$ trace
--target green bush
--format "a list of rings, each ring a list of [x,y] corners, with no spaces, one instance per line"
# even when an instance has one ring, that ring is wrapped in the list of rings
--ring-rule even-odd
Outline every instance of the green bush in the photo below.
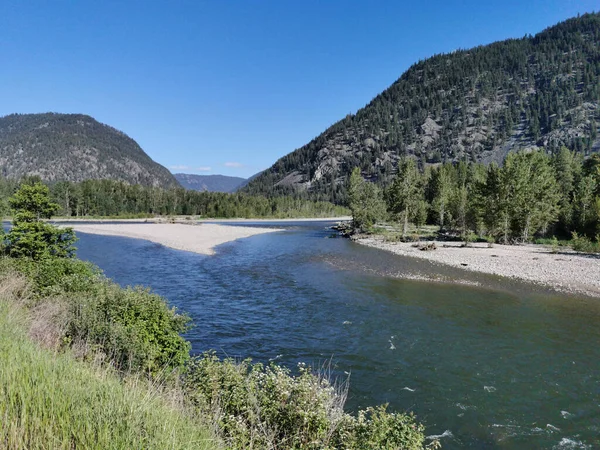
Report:
[[[143,371],[154,375],[163,369],[181,367],[189,358],[190,344],[180,334],[188,330],[189,317],[178,313],[175,308],[169,308],[164,299],[146,289],[139,287],[124,289],[110,282],[103,282],[94,294],[75,297],[69,302],[69,317],[66,336],[72,344],[84,343],[94,345],[96,350],[101,350],[116,367],[122,370]]]
[[[328,449],[424,449],[424,427],[416,422],[413,415],[388,413],[386,407],[370,408],[359,412],[358,417],[351,416],[343,411],[346,394],[344,386],[334,386],[327,378],[314,374],[309,367],[302,364],[298,366],[299,374],[293,377],[288,369],[272,364],[268,366],[253,364],[248,359],[238,363],[231,359],[221,361],[212,351],[191,361],[185,374],[183,384],[184,392],[196,410],[209,416],[218,426],[219,431],[228,445],[234,448]]]
[[[578,252],[589,253],[600,253],[600,236],[596,236],[596,242],[592,242],[588,237],[584,236],[579,236],[577,232],[573,232],[572,235],[571,245],[573,249]]]
[[[29,258],[3,258],[3,264],[12,268],[25,275],[32,282],[35,295],[40,298],[51,296],[75,293],[95,293],[105,278],[100,269],[90,263],[73,258],[58,258],[46,257],[39,260],[33,260]]]
[[[30,307],[42,302],[59,302],[66,305],[63,340],[65,344],[78,347],[84,356],[100,352],[118,369],[128,371],[143,371],[154,375],[164,369],[180,367],[189,359],[190,344],[180,335],[189,329],[189,317],[178,313],[175,308],[170,308],[163,298],[143,288],[122,288],[104,277],[98,268],[90,264],[76,259],[58,258],[44,258],[37,261],[26,258],[1,258],[0,263],[0,273],[5,276],[15,271],[26,276],[31,282]]]

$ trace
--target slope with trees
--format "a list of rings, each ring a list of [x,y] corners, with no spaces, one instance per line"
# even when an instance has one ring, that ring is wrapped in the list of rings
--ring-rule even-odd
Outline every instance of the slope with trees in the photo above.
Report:
[[[303,147],[283,157],[244,188],[249,193],[304,196],[342,203],[346,201],[346,186],[352,170],[358,166],[364,178],[386,187],[393,180],[400,158],[411,156],[420,168],[445,162],[469,161],[501,164],[508,153],[522,149],[545,148],[547,152],[554,153],[564,146],[585,156],[600,150],[598,127],[600,119],[600,14],[594,13],[571,19],[547,29],[539,34],[434,56],[413,65],[395,82],[354,115],[348,115]]]
[[[179,186],[178,182],[168,170],[151,159],[134,140],[122,132],[98,122],[89,116],[80,114],[67,114],[45,113],[43,114],[13,114],[0,118],[0,162],[1,174],[6,177],[19,178],[25,176],[36,175],[45,181],[82,181],[88,179],[112,179],[134,184],[161,187]]]
[[[229,193],[234,192],[243,184],[247,181],[245,178],[220,175],[202,175],[179,173],[174,174],[174,175],[178,182],[186,189],[199,191],[218,192],[222,192]]]

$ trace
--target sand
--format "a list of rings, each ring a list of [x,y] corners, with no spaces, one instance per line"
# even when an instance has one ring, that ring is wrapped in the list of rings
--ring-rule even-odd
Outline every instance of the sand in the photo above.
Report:
[[[224,243],[264,233],[282,231],[274,228],[268,228],[233,226],[210,224],[189,225],[185,224],[161,224],[157,223],[137,224],[122,223],[114,224],[87,224],[68,225],[78,232],[94,234],[118,236],[148,240],[171,248],[209,255],[215,253],[214,248]]]
[[[436,242],[437,250],[423,251],[413,247],[413,243],[388,243],[377,237],[359,237],[356,242],[392,252],[399,255],[419,258],[472,271],[502,276],[535,283],[550,287],[561,292],[583,294],[600,298],[600,256],[582,254],[560,249],[558,253],[552,253],[551,249],[545,246],[537,245],[510,246],[494,244],[492,248],[485,244],[472,244],[472,247],[461,247],[461,243],[448,243]]]

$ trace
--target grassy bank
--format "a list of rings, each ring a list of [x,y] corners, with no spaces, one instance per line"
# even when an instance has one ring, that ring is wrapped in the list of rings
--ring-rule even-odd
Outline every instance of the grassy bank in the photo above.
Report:
[[[11,449],[30,448],[156,448],[219,448],[219,442],[229,449],[421,449],[425,447],[424,428],[412,414],[388,412],[384,406],[362,410],[356,416],[343,412],[347,385],[338,385],[301,364],[295,373],[274,364],[265,366],[247,361],[219,360],[213,352],[194,357],[189,355],[189,345],[178,333],[186,328],[187,318],[169,308],[161,297],[141,288],[122,289],[104,277],[96,268],[75,259],[54,259],[35,261],[5,257],[0,259],[0,446]]]
[[[22,301],[21,293],[25,288],[25,282],[17,278],[3,280],[0,298],[0,447],[7,449],[70,449],[75,448],[98,449],[190,449],[214,449],[219,447],[208,427],[201,425],[186,414],[180,402],[168,398],[166,394],[146,380],[140,378],[125,380],[117,376],[111,369],[76,360],[72,354],[45,349],[28,336],[32,326],[32,317],[17,305]]]

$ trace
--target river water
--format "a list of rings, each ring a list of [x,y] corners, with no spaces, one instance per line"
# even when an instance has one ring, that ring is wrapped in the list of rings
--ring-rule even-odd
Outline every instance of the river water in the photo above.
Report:
[[[336,237],[325,222],[283,223],[284,231],[256,236],[217,247],[217,255],[207,256],[174,250],[150,242],[125,238],[80,234],[78,256],[96,264],[120,285],[146,285],[192,316],[196,326],[187,336],[195,353],[214,348],[219,354],[265,362],[273,360],[292,368],[300,361],[319,367],[330,365],[334,376],[350,377],[350,393],[347,405],[349,410],[387,402],[394,411],[414,411],[427,428],[427,435],[439,437],[445,449],[471,448],[490,449],[600,448],[600,300],[557,295],[532,286],[400,257]],[[397,276],[433,273],[479,285],[444,284],[401,279]]]

